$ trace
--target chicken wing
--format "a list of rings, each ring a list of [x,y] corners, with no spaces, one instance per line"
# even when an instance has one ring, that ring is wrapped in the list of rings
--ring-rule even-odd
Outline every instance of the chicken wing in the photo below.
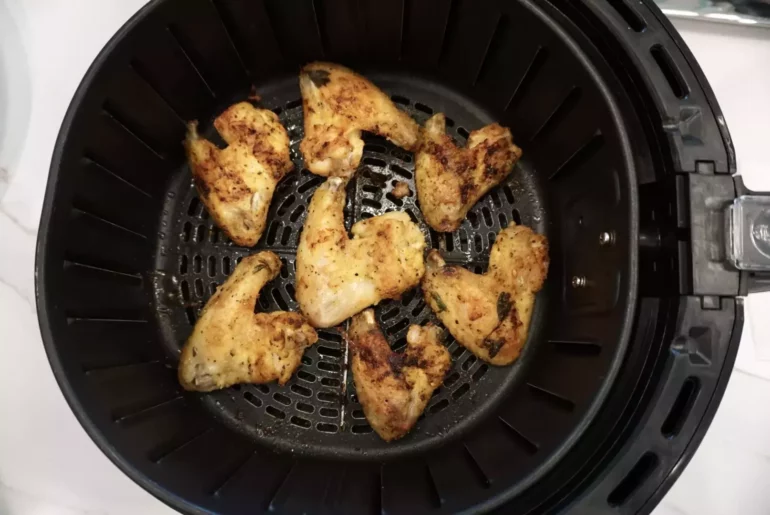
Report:
[[[314,326],[320,328],[332,327],[370,306],[378,304],[381,300],[398,298],[404,292],[418,285],[424,273],[424,258],[425,238],[418,227],[405,212],[393,212],[358,222],[352,228],[352,240],[344,227],[343,210],[346,196],[344,179],[331,178],[317,189],[310,203],[308,215],[300,239],[296,262],[296,297],[302,311]]]
[[[340,65],[320,62],[305,65],[300,74],[300,86],[303,99],[305,136],[300,146],[306,165],[311,172],[323,176],[349,177],[354,174],[361,160],[364,144],[360,134],[362,130],[383,136],[404,149],[414,150],[418,140],[419,126],[410,116],[396,107],[389,97],[367,79]]]
[[[256,108],[244,101],[226,109],[214,122],[215,127],[228,145],[223,151],[197,133],[197,122],[189,123],[185,147],[199,196],[218,226],[238,245],[253,247],[264,232],[268,210],[276,185],[293,167],[289,152],[289,136],[273,111]]]
[[[401,354],[393,352],[376,322],[373,309],[369,309],[353,317],[348,336],[352,358],[351,364],[356,393],[368,422],[383,440],[390,441],[400,438],[410,431],[425,408],[436,388],[440,386],[451,366],[450,354],[440,341],[441,329],[432,325],[423,327],[412,324],[407,333],[407,350]]]
[[[253,313],[261,288],[279,273],[281,262],[277,255],[271,252],[261,252],[243,259],[228,279],[216,292],[207,303],[181,353],[178,374],[181,385],[187,390],[208,391],[227,387],[239,383],[266,383],[276,380],[281,384],[285,384],[299,365],[305,349],[317,342],[317,334],[301,314],[291,312]]]
[[[488,272],[483,275],[478,275],[460,267],[446,265],[437,250],[432,250],[427,257],[427,269],[422,284],[425,301],[437,315],[457,341],[480,358],[494,365],[508,365],[517,359],[527,339],[536,293],[541,289],[546,277],[549,264],[547,239],[524,226],[511,226],[500,232],[491,252]]]
[[[471,133],[465,148],[458,148],[445,132],[446,122],[445,116],[439,113],[429,119],[420,133],[420,141],[415,160],[415,178],[419,204],[426,221],[434,230],[441,232],[452,232],[458,229],[468,212],[485,193],[502,182],[510,173],[522,154],[521,149],[514,145],[510,131],[497,124],[492,124]]]

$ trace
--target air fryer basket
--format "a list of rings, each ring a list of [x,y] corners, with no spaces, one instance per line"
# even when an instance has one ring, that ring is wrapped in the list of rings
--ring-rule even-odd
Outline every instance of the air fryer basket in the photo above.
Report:
[[[445,513],[505,507],[523,512],[560,509],[584,495],[594,513],[607,509],[639,510],[653,495],[633,496],[651,475],[659,486],[673,467],[652,450],[618,458],[620,447],[652,442],[631,432],[648,427],[649,411],[664,417],[673,436],[700,428],[686,425],[689,415],[714,408],[695,401],[720,396],[736,344],[727,344],[740,329],[740,305],[723,292],[698,298],[697,254],[666,233],[690,234],[675,227],[691,181],[672,176],[687,164],[714,166],[703,173],[731,172],[728,136],[709,93],[683,77],[661,43],[646,61],[627,49],[638,33],[657,34],[669,48],[677,48],[660,19],[645,18],[619,0],[573,2],[469,0],[297,0],[158,0],[150,3],[108,44],[84,79],[64,122],[53,162],[41,227],[38,274],[41,329],[57,379],[80,421],[108,456],[141,485],[172,506],[188,512]],[[340,62],[366,74],[421,124],[434,112],[446,112],[450,135],[461,145],[471,131],[496,120],[510,128],[526,155],[507,182],[481,200],[457,232],[443,236],[427,229],[413,196],[400,200],[390,194],[396,180],[407,181],[414,192],[412,155],[377,137],[367,136],[363,163],[348,191],[347,224],[392,210],[406,210],[448,261],[482,272],[497,231],[511,223],[523,223],[550,237],[552,266],[545,290],[539,295],[530,339],[520,360],[512,367],[490,367],[450,340],[453,368],[413,431],[405,439],[386,445],[368,427],[351,384],[343,385],[343,345],[338,330],[324,330],[288,385],[244,385],[205,395],[182,392],[174,373],[179,352],[206,300],[245,254],[263,249],[275,250],[285,263],[280,276],[262,291],[258,310],[298,309],[294,296],[294,255],[310,198],[322,179],[305,171],[298,147],[304,133],[297,72],[302,63],[320,59]],[[268,229],[255,250],[235,246],[216,228],[197,197],[181,147],[186,122],[197,118],[208,138],[217,139],[210,122],[226,106],[255,94],[280,117],[290,133],[295,170],[279,184],[270,209]],[[700,111],[701,154],[684,135],[659,125],[661,87],[714,106]],[[377,318],[395,349],[404,346],[407,325],[435,319],[416,290],[376,307]],[[667,365],[665,347],[674,340],[718,370],[704,379]],[[604,469],[614,470],[612,487],[596,505],[586,485]],[[644,66],[663,63],[654,73]]]

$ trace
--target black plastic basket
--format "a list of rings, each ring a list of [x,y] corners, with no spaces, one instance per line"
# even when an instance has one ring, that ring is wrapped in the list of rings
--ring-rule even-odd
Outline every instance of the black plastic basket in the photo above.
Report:
[[[135,481],[172,507],[191,513],[251,513],[268,510],[290,513],[453,513],[498,509],[510,513],[543,513],[571,508],[576,513],[650,511],[702,439],[729,376],[742,324],[741,294],[767,283],[723,264],[717,270],[700,250],[708,239],[699,220],[708,219],[706,196],[728,205],[742,190],[733,182],[734,156],[722,115],[691,54],[651,2],[443,0],[168,0],[151,2],[116,35],[89,70],[66,116],[54,154],[41,226],[37,268],[41,330],[56,377],[77,417],[104,452]],[[223,108],[255,91],[289,129],[296,168],[277,188],[260,248],[274,250],[285,262],[280,276],[265,289],[259,301],[263,310],[298,309],[294,296],[294,255],[310,197],[322,179],[305,171],[298,146],[303,134],[297,72],[302,63],[320,59],[341,62],[366,74],[421,124],[434,112],[446,112],[451,136],[462,144],[471,131],[495,120],[510,127],[525,156],[508,181],[481,200],[458,231],[447,236],[428,230],[413,199],[390,195],[396,179],[413,183],[413,156],[380,138],[367,137],[362,167],[349,187],[348,223],[391,210],[407,210],[448,261],[482,271],[497,232],[512,221],[531,226],[550,238],[552,265],[546,288],[538,298],[531,337],[519,362],[508,368],[489,367],[452,341],[453,368],[410,436],[388,445],[367,425],[351,385],[343,385],[341,338],[335,330],[324,331],[287,387],[243,385],[206,395],[183,393],[175,377],[179,351],[207,298],[249,250],[234,245],[216,228],[197,197],[181,146],[187,120],[198,119],[206,135],[214,137],[211,121]],[[377,317],[395,349],[403,345],[408,324],[433,319],[419,294],[378,305]]]

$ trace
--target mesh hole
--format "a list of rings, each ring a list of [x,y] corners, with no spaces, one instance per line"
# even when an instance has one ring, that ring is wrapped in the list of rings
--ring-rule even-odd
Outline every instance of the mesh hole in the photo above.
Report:
[[[319,176],[313,176],[297,188],[298,193],[304,193],[316,187],[324,182],[324,178]]]
[[[306,403],[300,402],[299,401],[296,405],[296,409],[300,411],[308,414],[312,414],[315,410],[315,408],[311,405]]]
[[[471,225],[474,229],[478,229],[480,226],[478,214],[474,211],[472,211],[468,213],[467,217],[471,224]]]
[[[417,102],[414,106],[416,110],[420,111],[429,115],[432,115],[434,111],[433,110],[432,108],[421,103]]]
[[[392,350],[396,352],[397,352],[406,347],[408,342],[407,341],[406,337],[405,336],[401,338],[400,338],[393,343]]]
[[[187,320],[191,326],[194,326],[196,321],[196,316],[194,311],[192,307],[187,307],[185,310]]]
[[[271,295],[279,307],[283,311],[288,311],[289,309],[288,303],[285,300],[281,294],[281,291],[274,287],[271,291]]]
[[[483,206],[481,210],[484,221],[487,227],[492,227],[493,223],[492,214],[489,208],[485,206]]]
[[[179,266],[179,270],[180,274],[185,274],[187,273],[188,265],[188,260],[187,256],[183,255],[181,256],[180,257]]]
[[[322,361],[317,364],[318,368],[325,371],[330,372],[338,372],[340,371],[340,367],[338,364],[325,362]]]
[[[521,225],[522,221],[520,213],[518,209],[513,209],[512,214],[512,215],[514,221],[517,225]]]
[[[508,227],[508,220],[506,216],[502,213],[498,213],[498,219],[500,223],[500,227],[504,229]]]
[[[312,396],[312,392],[311,390],[307,388],[297,384],[293,384],[290,388],[291,391],[299,395],[306,397],[310,397]]]
[[[463,138],[467,140],[470,134],[469,132],[466,128],[462,127],[458,127],[457,129],[457,133]]]
[[[190,301],[190,290],[189,285],[187,281],[182,281],[180,286],[181,294],[182,298],[185,303]]]
[[[199,208],[200,206],[200,202],[199,198],[195,197],[194,196],[190,202],[187,213],[190,216],[196,216]]]
[[[260,399],[250,392],[246,391],[243,395],[244,399],[251,404],[256,407],[261,407],[263,403],[261,399]]]
[[[411,103],[409,99],[405,97],[398,95],[394,95],[390,97],[394,103],[406,106],[409,106]]]
[[[410,304],[417,294],[417,290],[416,289],[412,289],[405,293],[402,297],[401,302],[402,306],[406,306]]]
[[[370,143],[365,145],[364,150],[365,152],[369,152],[383,154],[387,151],[386,147],[379,145]]]
[[[205,240],[205,231],[206,227],[203,225],[199,225],[196,230],[195,238],[195,242],[204,242]]]
[[[439,412],[443,410],[449,406],[449,401],[446,399],[441,399],[441,400],[431,407],[429,408],[429,412],[434,414]]]
[[[454,372],[445,378],[445,379],[443,383],[445,387],[450,387],[456,383],[460,376],[458,372]]]
[[[420,300],[415,307],[411,312],[414,317],[417,317],[423,310],[426,306],[425,302],[422,300]]]
[[[336,393],[326,392],[321,392],[317,393],[317,397],[320,401],[334,403],[339,402],[340,398]]]
[[[304,205],[300,205],[294,210],[290,216],[290,221],[293,223],[297,222],[305,211],[305,207]]]
[[[409,319],[405,318],[387,329],[387,334],[391,336],[400,331],[408,327],[410,323]]]
[[[334,418],[338,417],[340,412],[336,409],[332,408],[321,408],[319,412],[320,415],[325,417]]]
[[[358,409],[354,410],[353,410],[351,414],[352,418],[361,420],[365,418],[365,415],[363,411],[364,410]]]
[[[364,192],[370,193],[373,194],[378,195],[382,192],[380,188],[373,185],[364,185],[362,188]]]
[[[332,378],[322,378],[320,383],[324,386],[331,387],[339,387],[341,383],[338,379]]]
[[[282,420],[286,418],[286,414],[284,412],[277,408],[271,405],[268,405],[265,409],[266,413],[275,418]]]
[[[342,339],[340,335],[336,333],[324,330],[318,330],[318,334],[320,338],[326,341],[330,342],[341,343]]]
[[[459,233],[460,246],[461,250],[467,252],[469,248],[469,242],[467,234],[465,230],[460,230]]]
[[[290,419],[290,423],[293,425],[303,428],[307,429],[311,427],[312,423],[308,420],[297,416],[292,416]]]
[[[492,200],[493,206],[497,209],[501,208],[502,207],[502,203],[497,191],[498,190],[494,190],[490,192],[490,199]]]
[[[452,393],[452,398],[456,400],[460,398],[466,394],[470,389],[470,385],[467,383],[465,383]]]
[[[338,428],[338,426],[334,424],[326,423],[319,423],[316,425],[316,429],[321,432],[327,433],[331,433],[332,434],[337,432]]]
[[[384,160],[372,157],[367,157],[363,159],[363,163],[373,166],[380,167],[384,167],[386,166],[386,162]]]
[[[311,366],[313,363],[313,359],[306,355],[303,355],[301,359],[301,363],[304,365]]]
[[[361,201],[362,205],[378,210],[382,208],[382,204],[380,202],[370,199],[366,198],[362,198]]]
[[[447,251],[450,252],[454,251],[454,239],[453,234],[449,233],[447,233],[443,236],[445,236],[445,242]]]
[[[413,176],[412,172],[400,166],[394,164],[390,164],[390,169],[395,174],[405,179],[411,179]]]
[[[510,186],[510,185],[507,184],[503,186],[503,192],[505,196],[507,201],[509,204],[513,204],[515,200],[515,198],[512,190]]]
[[[280,205],[277,211],[277,216],[283,216],[287,211],[289,207],[291,207],[296,200],[296,197],[293,195],[288,196]]]
[[[316,381],[316,376],[312,374],[305,371],[298,371],[297,373],[297,377],[302,380],[307,382],[311,382],[312,383]]]
[[[388,311],[381,316],[381,320],[384,322],[389,320],[397,316],[401,309],[397,308]]]
[[[357,434],[368,434],[373,432],[373,429],[367,424],[360,424],[358,425],[353,425],[351,429],[352,433]]]
[[[267,236],[267,243],[272,246],[276,240],[278,230],[281,224],[277,222],[273,222],[270,226]]]
[[[477,371],[473,373],[472,378],[474,382],[478,381],[485,375],[488,370],[488,365],[484,364],[477,370]]]
[[[323,346],[316,347],[317,352],[323,356],[335,358],[339,358],[342,356],[342,352],[340,349],[336,349]]]
[[[209,296],[213,296],[216,292],[218,285],[216,282],[211,282],[209,285]]]
[[[198,298],[202,298],[204,295],[204,290],[203,283],[201,279],[196,279],[194,282],[194,287],[195,293]]]
[[[290,298],[293,302],[296,302],[296,292],[294,286],[290,283],[285,285],[285,289]]]
[[[465,349],[461,346],[456,347],[451,353],[453,358],[456,359],[463,355],[465,351]]]
[[[278,392],[277,392],[273,395],[273,399],[282,404],[287,406],[291,404],[291,399],[285,395]]]
[[[188,222],[186,222],[183,227],[183,231],[182,232],[181,237],[184,242],[189,242],[191,234],[192,228],[191,224]]]
[[[288,226],[284,227],[284,228],[281,240],[281,244],[284,245],[288,244],[290,237],[292,233],[292,228]]]
[[[435,230],[431,229],[429,231],[431,243],[431,247],[434,249],[440,249],[440,235]]]

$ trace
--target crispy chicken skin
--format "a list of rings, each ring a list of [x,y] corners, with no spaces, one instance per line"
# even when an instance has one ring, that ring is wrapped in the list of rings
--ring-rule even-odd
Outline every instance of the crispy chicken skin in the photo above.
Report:
[[[510,130],[495,123],[471,133],[465,148],[458,148],[445,132],[446,122],[444,114],[439,113],[429,119],[420,133],[420,141],[415,160],[416,189],[421,210],[427,223],[435,230],[441,232],[452,232],[458,229],[468,212],[485,193],[502,182],[510,173],[522,154],[521,149],[514,145]]]
[[[383,440],[390,441],[401,438],[409,432],[425,408],[436,388],[441,385],[451,365],[450,353],[441,343],[441,329],[433,325],[423,326],[412,325],[407,332],[407,349],[402,353],[393,352],[378,325],[372,309],[368,309],[352,318],[348,336],[352,358],[351,367],[357,395],[369,424]]]
[[[478,275],[460,267],[446,265],[437,250],[432,250],[428,255],[425,275],[422,284],[425,301],[437,315],[457,341],[481,359],[498,366],[508,365],[516,360],[526,342],[536,293],[541,289],[546,277],[549,264],[547,239],[524,226],[511,226],[500,232],[492,249],[487,274]]]
[[[311,172],[323,176],[351,177],[361,161],[364,144],[360,134],[362,130],[385,137],[398,146],[408,150],[415,150],[418,140],[419,126],[410,116],[396,107],[389,97],[367,79],[340,65],[315,61],[305,66],[300,72],[300,87],[303,99],[305,135],[300,147],[307,167]]]
[[[358,222],[351,228],[352,240],[344,227],[343,211],[346,196],[344,179],[330,178],[316,190],[311,201],[307,218],[300,239],[296,261],[296,297],[301,309],[313,326],[320,328],[332,327],[370,306],[378,304],[381,300],[398,298],[404,292],[418,285],[424,273],[424,258],[425,238],[418,227],[405,212],[393,212]]]
[[[301,314],[291,312],[253,313],[261,288],[279,273],[281,262],[277,255],[271,252],[261,252],[243,259],[228,279],[209,300],[182,351],[178,371],[179,381],[185,389],[195,391],[210,391],[241,383],[266,383],[277,380],[281,384],[285,384],[299,365],[305,349],[317,342],[317,334]]]
[[[197,133],[197,122],[191,122],[188,126],[185,148],[199,196],[218,226],[237,244],[250,247],[255,245],[264,231],[268,210],[276,185],[293,167],[289,152],[289,136],[273,111],[256,108],[244,101],[229,107],[214,122],[215,127],[228,145],[223,151]]]

